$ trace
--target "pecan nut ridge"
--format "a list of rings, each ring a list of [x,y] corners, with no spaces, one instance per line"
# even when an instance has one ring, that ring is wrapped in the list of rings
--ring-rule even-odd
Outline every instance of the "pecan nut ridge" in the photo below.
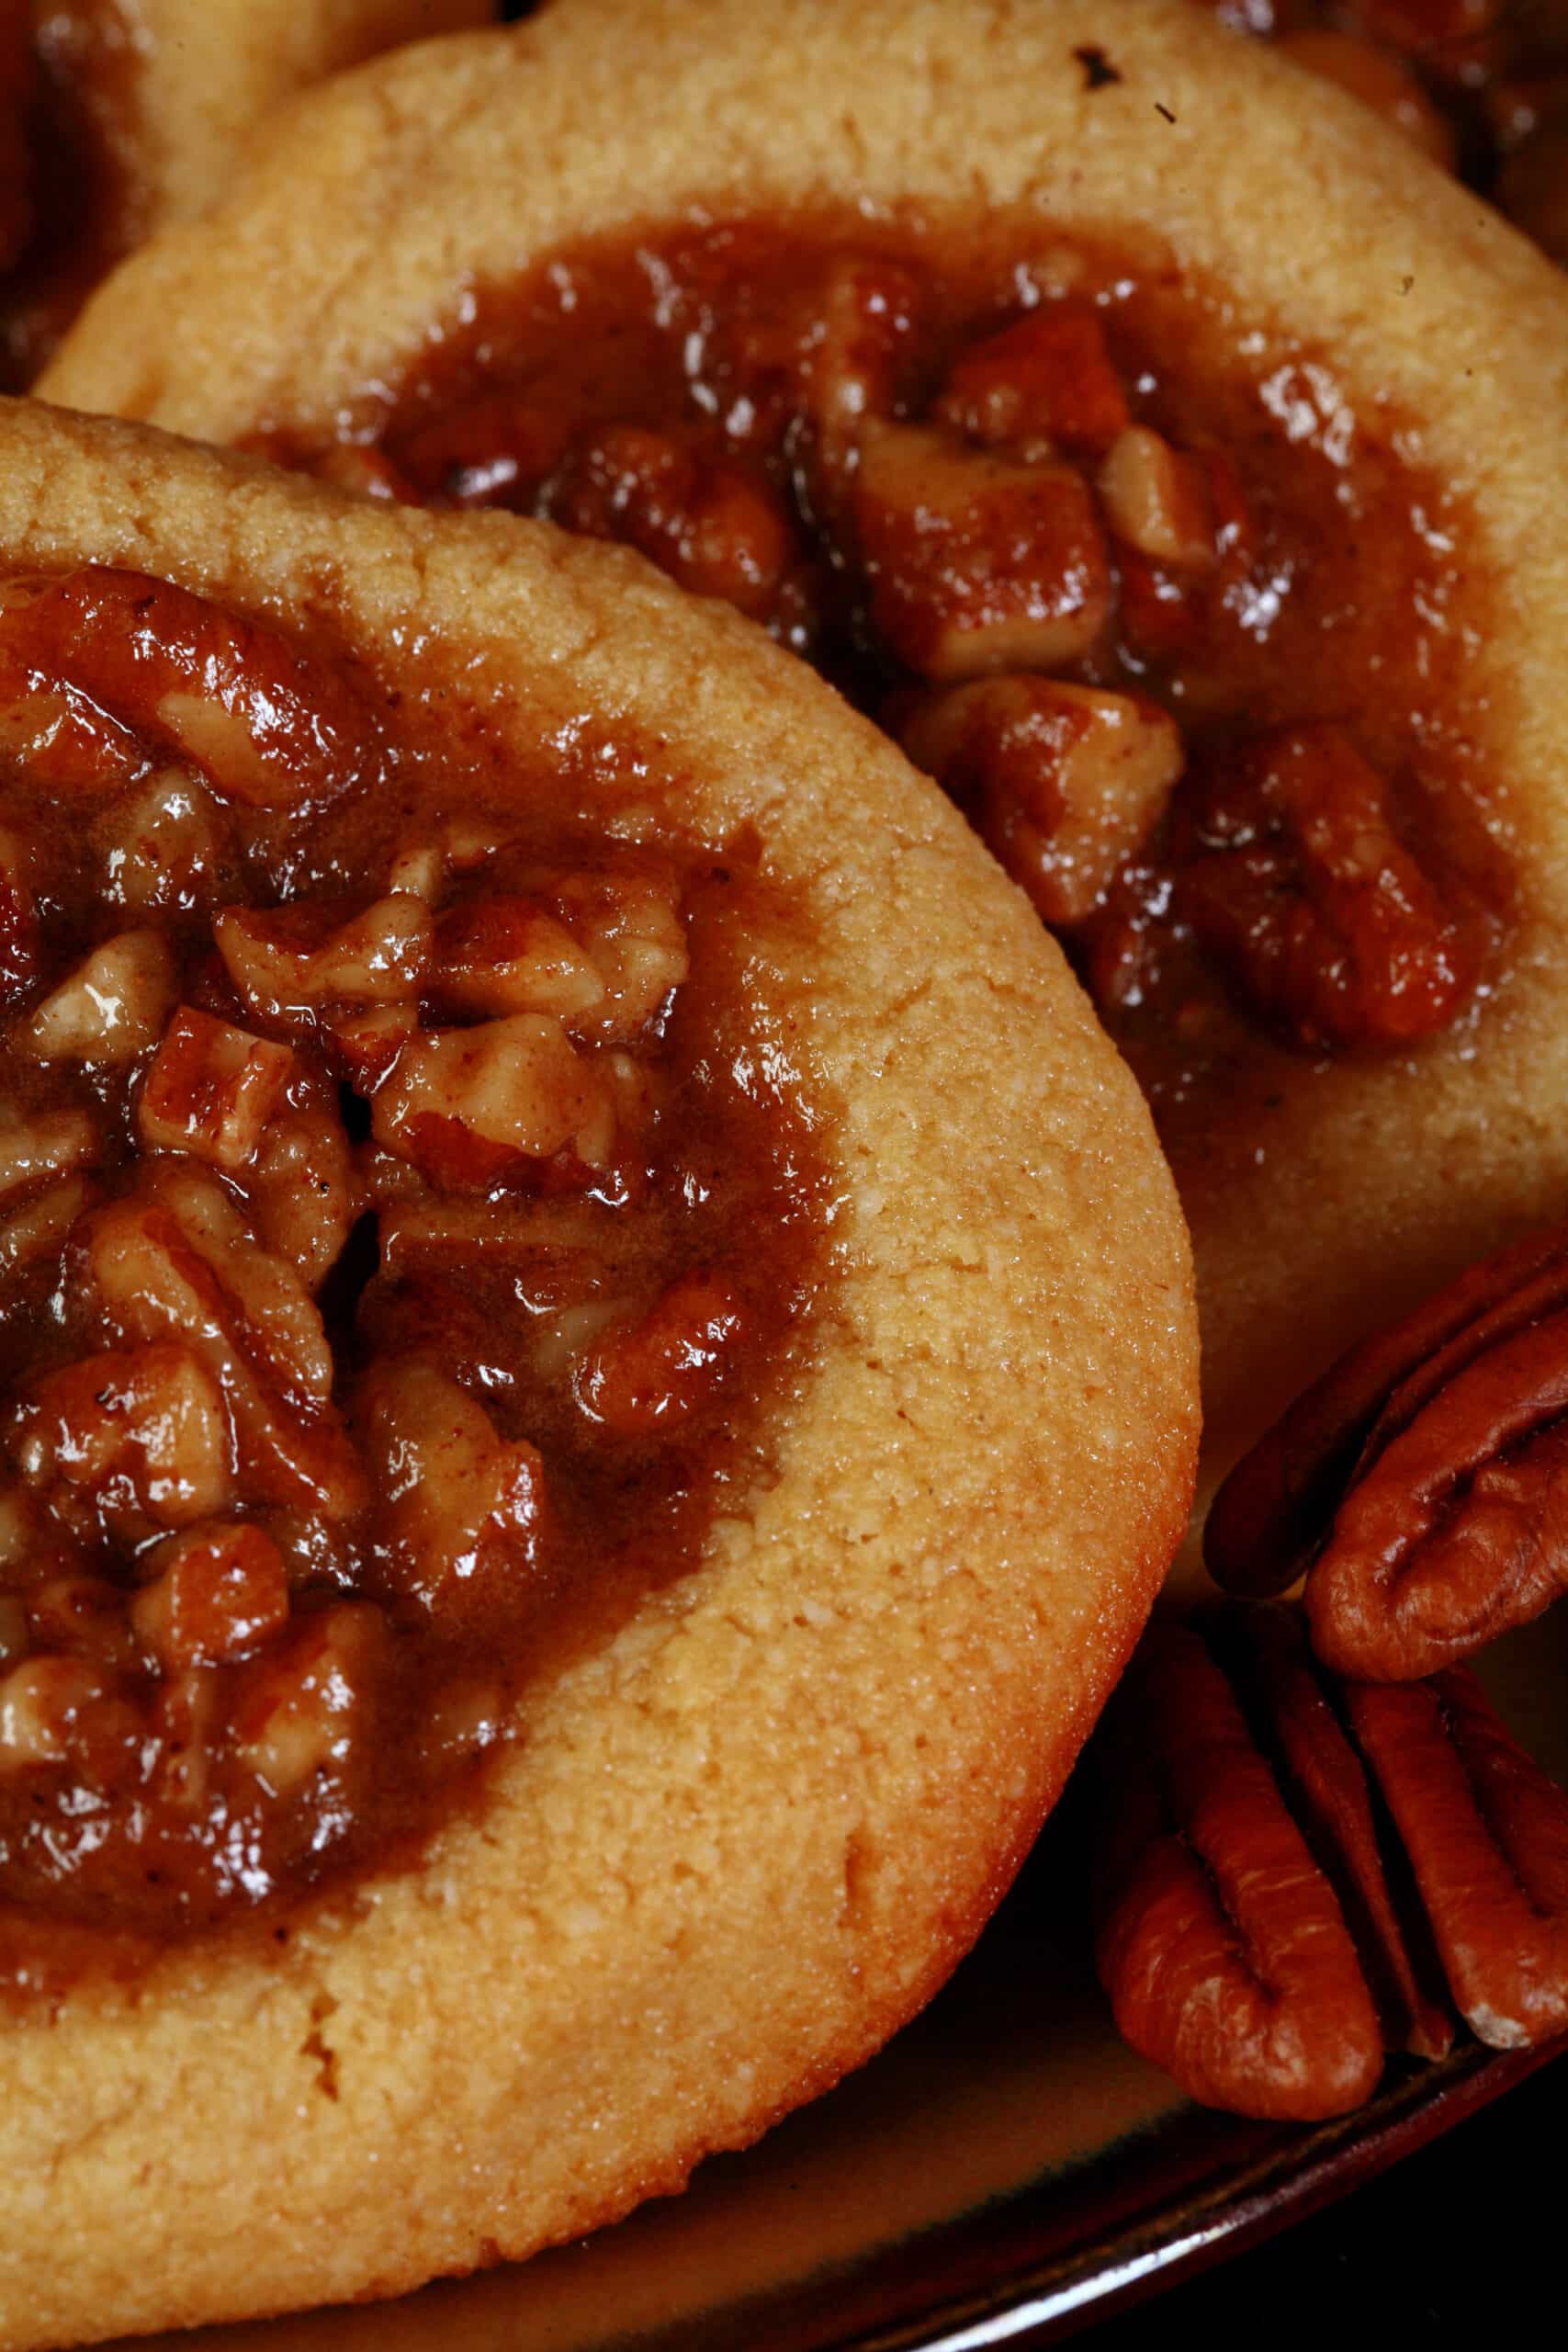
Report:
[[[1415,1679],[1467,1656],[1498,1633],[1540,1613],[1568,1580],[1568,1545],[1560,1535],[1559,1482],[1568,1474],[1568,1441],[1557,1424],[1568,1411],[1568,1229],[1555,1227],[1475,1266],[1392,1329],[1358,1345],[1314,1385],[1235,1469],[1217,1496],[1204,1536],[1209,1568],[1227,1590],[1247,1595],[1279,1590],[1309,1570],[1308,1608],[1319,1653],[1337,1669],[1365,1679]]]
[[[1456,1668],[1417,1684],[1350,1684],[1346,1697],[1356,1735],[1378,1778],[1404,1843],[1456,2003],[1480,2041],[1501,2049],[1537,2043],[1568,2029],[1568,1796],[1513,1738],[1468,1671]]]
[[[1377,2014],[1337,1899],[1289,1812],[1226,1680],[1194,1632],[1163,1623],[1151,1630],[1116,1702],[1109,1734],[1110,1833],[1098,1886],[1096,1962],[1122,2036],[1201,2101],[1270,2120],[1317,2120],[1349,2110],[1370,2095],[1382,2069],[1383,2043]]]
[[[1414,1679],[1469,1657],[1499,1633],[1540,1615],[1568,1582],[1568,1313],[1551,1317],[1483,1356],[1438,1392],[1354,1483],[1308,1580],[1306,1600],[1315,1647],[1327,1664],[1347,1674],[1379,1681]]]
[[[1454,2042],[1454,2025],[1438,1969],[1404,1885],[1398,1901],[1385,1864],[1385,1844],[1393,1842],[1386,1817],[1380,1824],[1368,1775],[1313,1659],[1302,1615],[1294,1608],[1253,1604],[1211,1611],[1202,1621],[1206,1637],[1234,1682],[1261,1750],[1274,1765],[1285,1800],[1339,1902],[1367,1978],[1387,2049],[1430,2060],[1445,2056]]]

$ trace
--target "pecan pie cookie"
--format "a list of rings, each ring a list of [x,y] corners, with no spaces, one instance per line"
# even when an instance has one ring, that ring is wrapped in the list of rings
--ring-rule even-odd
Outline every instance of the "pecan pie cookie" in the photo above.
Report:
[[[14,284],[0,283],[6,385],[28,382],[97,277],[144,238],[206,209],[232,176],[237,153],[265,115],[288,96],[396,44],[488,22],[496,15],[490,0],[0,0],[0,270],[18,267]]]
[[[1188,1510],[1197,1436],[1194,1319],[1184,1229],[1145,1109],[1054,946],[943,798],[795,661],[626,555],[509,518],[400,512],[132,427],[0,408],[0,2336],[29,2346],[399,2290],[592,2227],[758,2132],[872,2052],[942,1981],[1007,1884],[1138,1634]]]
[[[1193,1227],[1204,1326],[1209,1458],[1220,1471],[1314,1368],[1485,1246],[1554,1210],[1568,1169],[1563,734],[1568,311],[1561,278],[1520,238],[1349,100],[1174,0],[1039,5],[658,5],[635,13],[567,0],[532,23],[386,61],[305,104],[231,206],[107,286],[49,376],[51,396],[254,445],[374,495],[515,508],[633,544],[690,589],[724,596],[812,659],[943,782],[1063,942],[1148,1092]]]
[[[1568,17],[1559,0],[1198,0],[1236,29],[1274,40],[1293,62],[1337,83],[1496,204],[1558,264],[1568,265]]]

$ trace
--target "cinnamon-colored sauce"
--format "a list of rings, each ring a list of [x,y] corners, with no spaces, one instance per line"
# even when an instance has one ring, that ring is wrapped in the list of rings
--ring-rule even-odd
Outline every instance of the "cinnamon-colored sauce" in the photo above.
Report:
[[[1347,1054],[1404,1051],[1470,1022],[1506,967],[1512,875],[1496,709],[1475,682],[1475,650],[1495,624],[1495,586],[1472,525],[1392,406],[1348,394],[1330,355],[1236,314],[1224,291],[1181,270],[1151,239],[1055,237],[1045,223],[873,222],[837,216],[671,226],[558,253],[521,281],[479,288],[405,381],[344,421],[337,445],[277,432],[272,453],[378,494],[519,510],[630,540],[689,587],[729,595],[924,756],[911,708],[997,672],[1101,690],[1175,720],[1183,770],[1167,806],[1087,910],[1059,922],[1018,842],[1010,781],[971,757],[931,763],[1056,927],[1171,1137],[1299,1080],[1303,1065]],[[941,489],[909,488],[907,514],[865,508],[870,426],[928,428],[936,465],[992,460],[1082,481],[1060,569],[1104,562],[1106,616],[1090,640],[1053,660],[1003,652],[944,669],[915,607],[931,584],[955,608],[984,569],[960,547],[957,585],[920,551]],[[1197,488],[1211,547],[1196,569],[1141,554],[1109,522],[1104,467],[1127,424],[1155,434]],[[1058,377],[1008,440],[985,399],[1011,364],[1004,339],[1043,320],[1073,326]],[[848,408],[824,390],[824,350],[841,331],[845,276],[859,288]],[[1331,871],[1313,829],[1326,810],[1339,831]],[[1281,825],[1276,796],[1293,792],[1296,815]],[[960,397],[978,366],[983,397]]]
[[[777,974],[811,953],[798,909],[761,875],[754,842],[694,839],[672,815],[657,752],[628,740],[502,752],[418,648],[399,679],[138,575],[92,571],[6,584],[0,618],[0,1985],[36,1989],[227,1922],[269,1932],[308,1892],[400,1857],[455,1805],[484,1804],[484,1762],[526,1726],[528,1689],[698,1560],[714,1512],[744,1513],[773,1454],[829,1292],[827,1119]],[[430,1048],[481,1044],[506,1021],[488,1093],[443,1063],[422,1093],[407,1073]],[[54,993],[102,945],[138,940],[130,982],[92,967],[62,1024]],[[235,1057],[271,1102],[249,1152]],[[311,1317],[332,1351],[330,1390],[308,1377]],[[564,1084],[566,1140],[536,1128]],[[541,1055],[544,1113],[514,1075]],[[203,1264],[202,1217],[228,1221]]]

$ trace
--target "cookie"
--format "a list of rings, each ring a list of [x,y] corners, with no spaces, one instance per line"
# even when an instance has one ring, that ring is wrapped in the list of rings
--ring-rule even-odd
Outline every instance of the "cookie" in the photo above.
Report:
[[[394,45],[492,20],[489,0],[80,0],[65,7],[10,0],[0,50],[0,106],[15,101],[0,198],[0,259],[20,269],[0,296],[10,388],[28,382],[97,277],[144,238],[207,209],[231,180],[237,155],[265,114],[288,96]]]
[[[1196,1440],[1194,1319],[1183,1226],[1145,1109],[1053,944],[940,794],[797,662],[733,616],[682,596],[635,557],[513,519],[387,509],[152,432],[13,403],[0,413],[5,731],[0,1253],[9,1285],[0,1611],[0,1945],[6,2011],[0,2333],[20,2348],[389,2293],[592,2229],[758,2132],[866,2056],[929,1996],[979,1930],[1053,1801],[1148,1611],[1188,1510]]]
[[[1091,6],[697,6],[670,0],[636,17],[579,0],[528,24],[389,61],[304,104],[227,209],[146,255],[104,291],[46,381],[50,396],[270,449],[376,492],[518,507],[632,542],[697,591],[720,591],[819,662],[947,783],[1064,939],[1148,1089],[1194,1234],[1203,1320],[1208,1465],[1216,1476],[1316,1366],[1480,1251],[1554,1211],[1564,1163],[1562,634],[1568,606],[1560,451],[1568,387],[1562,284],[1536,252],[1346,97],[1172,1],[1129,0],[1111,28]]]

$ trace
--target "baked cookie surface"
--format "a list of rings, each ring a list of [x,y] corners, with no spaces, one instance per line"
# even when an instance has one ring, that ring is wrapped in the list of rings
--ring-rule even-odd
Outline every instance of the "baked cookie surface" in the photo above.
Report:
[[[395,45],[488,22],[495,16],[488,0],[68,0],[65,6],[11,0],[0,31],[0,87],[17,94],[0,199],[0,256],[19,271],[14,285],[0,285],[7,390],[27,382],[98,277],[147,236],[205,211],[227,185],[246,142],[268,110],[292,94]],[[18,233],[5,235],[11,175],[17,179]]]
[[[788,916],[738,968],[758,1063],[810,1112],[826,1182],[820,1306],[770,1395],[766,1441],[709,1501],[696,1554],[538,1666],[474,1786],[406,1843],[304,1879],[283,1907],[172,1924],[160,1949],[91,1952],[110,1914],[70,1913],[71,1965],[51,1981],[47,1934],[6,1998],[0,2330],[25,2346],[384,2293],[575,2233],[682,2181],[709,2149],[740,2144],[868,2053],[929,1996],[978,1930],[1057,1791],[1145,1617],[1186,1513],[1195,1442],[1193,1322],[1181,1220],[1142,1103],[1054,948],[941,797],[803,670],[730,616],[684,601],[635,560],[502,517],[438,518],[372,506],[154,435],[11,406],[3,412],[4,650],[28,626],[29,693],[7,705],[9,759],[46,762],[90,864],[139,794],[185,820],[209,787],[239,844],[241,910],[216,915],[149,818],[133,876],[108,853],[105,955],[138,891],[139,1007],[160,923],[198,1001],[168,1018],[130,1082],[144,1158],[113,1172],[62,1245],[70,1295],[151,1184],[196,1250],[193,1182],[256,1221],[250,1135],[265,1058],[326,1027],[356,1056],[410,994],[386,982],[421,913],[422,864],[395,866],[402,948],[353,937],[278,727],[309,662],[322,663],[317,751],[345,775],[363,724],[402,750],[365,803],[367,834],[439,797],[446,745],[465,824],[569,795],[607,856],[748,856]],[[127,1365],[11,1422],[8,1510],[45,1510],[58,1537],[130,1544],[97,1577],[142,1580],[192,1534],[143,1464],[111,1487],[50,1412],[124,1411]],[[550,1182],[450,1156],[491,1100],[419,1128],[394,1063],[371,1097],[370,1164],[400,1159],[438,1189],[381,1198],[380,1216],[519,1216],[614,1195],[580,1102]],[[82,999],[28,974],[29,933],[11,923],[7,1052],[52,1068],[81,1049]],[[239,1524],[321,1568],[295,1493],[243,1487],[258,1442],[243,1381],[238,1367],[209,1361],[236,1430]],[[132,708],[127,681],[163,659],[146,617],[187,598],[215,607],[205,671]],[[209,919],[231,979],[258,990],[197,1085],[170,1083],[219,975],[184,942]],[[436,988],[513,989],[519,958],[481,955],[462,894]],[[61,841],[30,854],[26,763],[9,783],[11,878],[33,876],[47,942]],[[24,1545],[13,1568],[8,1641],[21,1603],[34,1645],[13,1675],[52,1658]],[[604,1419],[602,1321],[565,1385]],[[433,1041],[484,1037],[488,995],[441,1013]],[[291,844],[299,908],[269,917],[264,878]],[[121,1348],[197,1344],[197,1319],[149,1343],[135,1292]],[[130,1623],[155,1654],[178,1619],[178,1593]],[[12,1776],[36,1711],[0,1710]],[[62,655],[36,635],[64,598],[73,623]],[[334,1400],[385,1368],[338,1356]],[[10,1105],[14,1122],[67,1116],[37,1092]],[[124,778],[118,725],[157,754]],[[280,971],[311,1014],[265,1001]],[[83,1102],[114,1100],[89,1053]],[[138,1704],[140,1668],[120,1657],[120,1702]],[[126,669],[125,594],[144,615]],[[79,742],[77,685],[101,716]],[[471,1381],[463,1412],[505,1404]],[[36,1134],[19,1196],[37,1205]],[[396,1048],[423,1069],[425,1026]],[[547,1499],[558,1456],[539,1431]]]
[[[1560,446],[1568,380],[1562,288],[1539,254],[1347,100],[1219,31],[1190,6],[1130,0],[1109,32],[1092,6],[792,6],[760,22],[743,9],[663,6],[626,20],[584,0],[524,27],[378,68],[299,112],[234,207],[149,255],[104,292],[45,386],[51,396],[232,440],[262,435],[309,458],[345,429],[373,456],[405,388],[469,331],[502,320],[508,286],[529,297],[595,252],[667,254],[701,224],[857,223],[861,241],[970,266],[977,241],[1034,264],[1055,243],[1124,254],[1142,285],[1174,285],[1249,386],[1248,460],[1314,455],[1327,516],[1360,493],[1334,481],[1336,431],[1394,477],[1399,529],[1435,570],[1356,584],[1354,533],[1324,527],[1346,651],[1310,708],[1291,711],[1289,662],[1269,683],[1274,724],[1330,723],[1355,747],[1388,720],[1387,673],[1427,630],[1425,705],[1412,684],[1393,753],[1418,788],[1397,825],[1403,854],[1426,854],[1425,769],[1457,758],[1494,946],[1479,957],[1433,958],[1433,1029],[1328,1046],[1313,1015],[1280,1046],[1278,996],[1236,1063],[1222,1052],[1195,1089],[1178,1053],[1159,1118],[1194,1234],[1204,1330],[1208,1457],[1218,1473],[1314,1366],[1494,1241],[1549,1214],[1564,1175],[1560,1108],[1568,1081],[1559,937],[1567,912],[1559,646],[1568,605]],[[1221,962],[1247,963],[1246,905],[1206,906]],[[1109,602],[1128,612],[1126,547],[1101,542]],[[1265,628],[1274,573],[1246,575],[1246,614]],[[1332,990],[1345,956],[1320,936],[1306,959]],[[1290,800],[1297,786],[1267,762],[1245,790]],[[1079,474],[1102,499],[1101,462],[1066,447]],[[1115,320],[1114,270],[1093,282],[1100,312]],[[1297,873],[1280,893],[1292,918],[1312,889]],[[1133,1049],[1132,1025],[1102,997],[1114,1034]],[[1409,898],[1392,853],[1388,891]],[[1314,747],[1282,747],[1303,774]],[[179,321],[177,361],[161,322]]]

